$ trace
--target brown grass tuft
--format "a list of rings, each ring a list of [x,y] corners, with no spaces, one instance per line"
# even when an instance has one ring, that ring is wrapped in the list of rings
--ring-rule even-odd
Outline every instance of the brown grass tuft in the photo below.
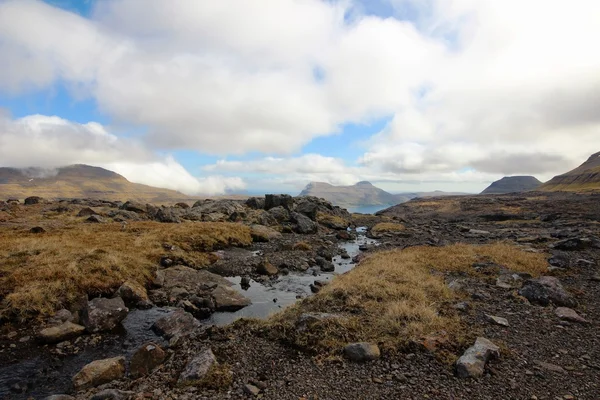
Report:
[[[406,229],[405,226],[399,223],[386,222],[382,222],[377,224],[371,229],[372,234],[393,233],[403,231]]]
[[[349,227],[350,221],[338,216],[333,215],[320,212],[317,215],[317,222],[323,225],[333,229]]]

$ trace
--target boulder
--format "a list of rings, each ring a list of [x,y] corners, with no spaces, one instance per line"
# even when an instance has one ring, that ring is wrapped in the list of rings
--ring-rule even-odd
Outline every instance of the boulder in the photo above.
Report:
[[[526,298],[531,302],[539,305],[546,306],[551,302],[558,306],[570,307],[574,307],[578,304],[573,298],[563,287],[557,278],[548,276],[543,276],[539,278],[527,280],[519,291],[520,295]]]
[[[233,213],[244,214],[246,211],[245,207],[239,201],[231,200],[198,200],[192,207],[189,211],[196,214],[200,213],[203,214],[221,214],[229,218]]]
[[[270,276],[278,274],[279,272],[278,268],[272,265],[267,259],[263,259],[262,262],[257,265],[256,270],[257,273],[263,275],[268,275]]]
[[[359,343],[352,343],[347,345],[344,349],[344,355],[349,359],[356,362],[362,362],[371,361],[380,358],[380,352],[379,347],[375,344],[364,342]]]
[[[182,289],[191,294],[203,295],[210,291],[219,285],[226,286],[232,286],[232,283],[223,277],[205,270],[197,270],[183,266],[176,266],[163,270],[161,276],[165,276],[162,280],[162,286],[169,294],[176,289]]]
[[[590,248],[600,248],[600,239],[593,237],[584,237],[580,238],[572,238],[560,241],[554,244],[553,248],[557,250],[570,251],[584,250]]]
[[[92,209],[88,207],[84,207],[86,208],[82,208],[77,215],[79,217],[88,217],[92,215],[96,215],[98,213]]]
[[[210,348],[208,348],[199,353],[189,361],[180,375],[178,380],[178,384],[184,386],[196,384],[206,376],[212,367],[218,364],[215,356]]]
[[[37,234],[41,234],[46,233],[46,231],[43,227],[37,226],[36,227],[32,227],[29,231],[30,233]]]
[[[273,229],[263,225],[258,225],[256,224],[251,226],[251,235],[254,242],[269,242],[269,241],[282,238],[282,234],[279,232]]]
[[[459,377],[464,378],[473,377],[471,378],[481,377],[484,372],[485,366],[489,359],[499,357],[499,347],[487,339],[482,337],[478,337],[474,345],[467,349],[464,354],[460,357],[456,363],[456,372]]]
[[[153,218],[157,221],[163,223],[179,223],[181,222],[180,218],[176,208],[168,208],[164,207],[166,208],[161,208],[156,211]]]
[[[158,344],[150,342],[143,345],[135,351],[132,357],[129,370],[132,378],[136,379],[142,376],[148,375],[153,369],[160,365],[165,361],[167,354]]]
[[[118,296],[122,298],[126,306],[131,307],[147,308],[152,307],[146,290],[143,286],[136,282],[132,281],[126,281],[121,285],[117,291]]]
[[[191,207],[187,204],[188,203],[183,202],[179,202],[175,204],[174,207],[182,209],[187,209]]]
[[[106,221],[100,216],[95,214],[90,216],[86,219],[86,222],[91,223],[103,223]]]
[[[486,319],[487,317],[488,321],[497,325],[508,327],[510,326],[508,320],[505,318],[486,314]]]
[[[309,218],[313,221],[317,221],[317,216],[319,209],[319,205],[309,199],[303,198],[297,203],[296,208],[296,212],[303,214]]]
[[[555,315],[559,318],[567,321],[585,324],[589,322],[582,317],[574,310],[570,308],[564,307],[558,307],[555,311]]]
[[[290,217],[290,214],[288,210],[281,206],[277,206],[279,207],[275,207],[268,210],[269,215],[278,222],[280,223],[284,222],[289,221]]]
[[[294,205],[294,201],[293,197],[287,194],[266,194],[265,197],[265,210],[269,210],[276,207],[282,207],[288,211],[292,210]]]
[[[145,204],[133,201],[127,201],[127,202],[123,204],[120,208],[123,210],[133,212],[140,214],[145,214],[148,210],[148,208]]]
[[[38,340],[44,343],[50,344],[65,341],[81,335],[86,329],[84,326],[78,325],[68,321],[66,321],[59,325],[46,328],[42,330],[38,333]]]
[[[216,311],[236,311],[245,307],[251,304],[251,301],[231,287],[219,285],[212,292],[213,297]]]
[[[43,203],[46,201],[41,197],[37,196],[31,196],[24,199],[24,204],[27,205],[33,205]]]
[[[294,231],[300,234],[307,234],[316,233],[318,229],[318,224],[312,221],[311,219],[304,215],[296,212],[291,212],[291,221],[295,224]]]
[[[94,361],[86,365],[71,379],[75,390],[81,390],[101,385],[110,382],[114,380],[123,378],[125,374],[125,358],[121,356],[107,359]]]
[[[82,311],[82,322],[88,332],[93,333],[112,330],[127,316],[129,310],[126,307],[122,298],[118,297],[112,299],[104,298],[96,298],[88,302],[86,307]]]
[[[179,336],[180,337],[186,336],[192,334],[201,327],[201,323],[190,314],[181,309],[177,309],[177,310],[159,319],[153,324],[152,329],[158,334],[168,339]]]
[[[250,209],[260,210],[265,208],[265,198],[257,197],[249,197],[251,198],[247,199],[245,203],[247,207],[252,208]]]

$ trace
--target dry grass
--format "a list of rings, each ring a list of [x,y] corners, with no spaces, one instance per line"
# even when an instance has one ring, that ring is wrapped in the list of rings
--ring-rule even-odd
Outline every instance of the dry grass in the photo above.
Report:
[[[464,340],[464,331],[461,327],[460,320],[450,305],[455,301],[457,295],[446,286],[443,272],[463,272],[475,274],[472,264],[479,261],[496,262],[516,271],[523,271],[538,275],[547,264],[543,255],[524,252],[504,243],[480,246],[459,244],[445,247],[415,247],[403,250],[394,250],[376,253],[366,259],[352,271],[337,277],[317,294],[274,316],[267,322],[270,332],[278,338],[310,351],[325,353],[339,352],[344,345],[350,342],[363,341],[378,343],[385,351],[398,351],[416,342],[421,343],[425,337],[447,337],[450,344],[461,344]],[[299,331],[295,325],[300,315],[309,312],[338,313],[341,317],[312,324],[309,330]]]
[[[199,267],[209,264],[211,257],[206,252],[232,245],[249,245],[251,241],[249,228],[240,224],[228,223],[198,223],[164,224],[156,222],[131,222],[124,232],[119,223],[96,224],[71,223],[56,229],[50,229],[44,234],[31,234],[26,229],[0,227],[0,312],[4,315],[28,317],[38,314],[50,314],[58,308],[68,306],[84,293],[94,295],[112,292],[127,279],[146,285],[161,255],[165,255],[164,242],[179,247],[173,256],[184,255]]]
[[[317,222],[323,225],[331,228],[344,227],[349,227],[350,221],[340,217],[333,215],[320,212],[317,215]]]
[[[377,224],[371,229],[372,234],[392,233],[404,231],[406,229],[405,226],[399,223],[386,222],[382,222]]]
[[[295,243],[293,247],[294,250],[307,251],[308,251],[312,250],[312,246],[308,243],[304,241],[300,241],[300,242]]]

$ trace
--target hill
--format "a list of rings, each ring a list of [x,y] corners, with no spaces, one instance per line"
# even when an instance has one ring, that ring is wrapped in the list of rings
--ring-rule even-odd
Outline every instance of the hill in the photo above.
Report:
[[[152,203],[187,201],[195,199],[177,191],[149,186],[130,182],[124,177],[114,172],[102,168],[85,165],[72,165],[51,170],[38,168],[17,169],[4,167],[0,168],[0,198],[17,198],[21,199],[31,196],[38,196],[50,199],[71,198],[87,198],[117,201],[133,200]]]
[[[543,183],[533,176],[509,176],[511,177],[506,177],[494,182],[480,194],[497,194],[514,193],[534,190]]]
[[[538,188],[538,190],[545,191],[564,191],[575,192],[596,191],[600,191],[600,152],[598,152],[589,156],[588,160],[577,168],[566,173],[555,177]]]

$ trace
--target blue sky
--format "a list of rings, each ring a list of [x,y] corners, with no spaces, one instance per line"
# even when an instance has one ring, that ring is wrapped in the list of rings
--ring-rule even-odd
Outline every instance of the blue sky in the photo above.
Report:
[[[333,0],[273,0],[269,7],[258,7],[251,1],[190,2],[170,3],[160,1],[0,0],[0,164],[21,167],[37,164],[45,168],[78,162],[111,168],[133,181],[176,189],[190,194],[277,191],[295,193],[312,180],[347,185],[366,179],[391,192],[439,190],[477,192],[504,175],[534,175],[543,180],[576,166],[598,144],[598,119],[578,111],[578,104],[589,104],[589,91],[596,86],[600,56],[591,50],[600,33],[596,18],[600,13],[597,1],[578,0],[578,6],[568,9],[534,0],[523,6],[515,0],[452,3],[410,0],[339,1]],[[562,93],[570,100],[568,109],[548,93]],[[560,33],[554,28],[558,18],[565,28]]]

